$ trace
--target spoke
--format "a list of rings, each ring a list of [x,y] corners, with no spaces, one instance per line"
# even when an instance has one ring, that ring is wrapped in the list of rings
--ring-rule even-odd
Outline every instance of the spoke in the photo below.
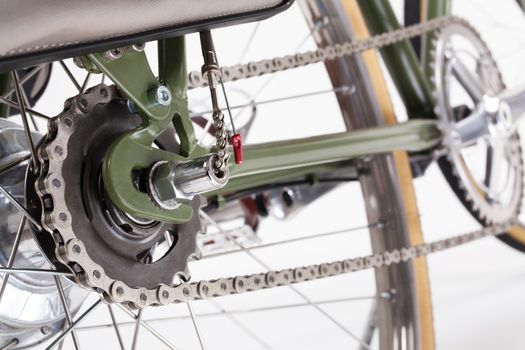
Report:
[[[19,340],[15,338],[16,339],[12,339],[11,341],[4,345],[0,347],[0,350],[6,350],[14,348],[19,342]]]
[[[163,336],[156,330],[147,322],[143,320],[140,320],[140,324],[153,335],[171,349],[173,350],[177,350],[177,348],[168,340]],[[124,311],[127,314],[134,319],[138,318],[135,314],[123,306],[119,304],[120,309]]]
[[[53,341],[47,348],[46,346],[46,350],[50,350],[55,348],[64,338],[76,328],[78,324],[79,324],[88,316],[101,304],[101,300],[98,300],[86,310],[83,314],[79,316],[77,320],[72,323],[65,331],[56,338]]]
[[[31,121],[33,125],[33,127],[36,131],[40,131],[35,119],[34,115],[29,111],[26,110],[28,113]],[[21,90],[23,101],[25,106],[29,106],[30,105],[29,100],[26,93],[25,89],[22,88]]]
[[[318,21],[308,34],[301,40],[295,49],[295,51],[299,51],[303,47],[313,34],[317,31],[324,25],[324,21]],[[257,98],[267,87],[275,78],[278,74],[273,74],[268,78],[252,97],[250,101],[246,106],[251,106]],[[203,131],[202,136],[198,143],[202,145],[202,143],[204,140],[204,136],[208,134],[209,129],[211,128],[212,122],[212,118],[210,118]],[[245,108],[240,109],[236,115],[231,118],[234,122],[244,111],[247,107],[243,107]]]
[[[303,98],[330,93],[352,93],[355,91],[355,87],[351,86],[343,86],[330,89],[316,91],[302,94],[292,95],[278,98],[259,101],[253,101],[252,103],[230,106],[230,109],[233,110],[240,109],[248,107],[256,107],[262,105],[280,102],[287,101],[287,100]],[[207,111],[195,112],[190,113],[190,117],[201,116],[205,114],[210,114],[214,111],[210,110],[205,110]],[[220,107],[223,109],[225,107]]]
[[[86,75],[86,76],[79,92],[82,93],[84,92],[87,87],[88,84],[91,76],[91,73],[88,72]]]
[[[14,262],[19,246],[22,235],[25,227],[26,221],[26,217],[22,216],[19,225],[11,251],[7,263],[6,268],[11,268]],[[6,273],[3,278],[0,287],[0,301],[1,301],[10,276],[10,274]]]
[[[0,272],[3,272],[11,274],[24,274],[45,275],[52,275],[63,276],[74,277],[74,274],[69,272],[64,272],[53,270],[38,269],[20,268],[8,268],[0,267]]]
[[[209,299],[209,302],[213,305],[219,310],[221,315],[225,315],[227,317],[255,341],[264,348],[269,350],[272,349],[265,341],[252,331],[243,323],[240,321],[233,315],[225,310],[218,302],[213,299]]]
[[[23,98],[22,89],[20,85],[18,75],[16,71],[12,71],[12,75],[13,83],[15,87],[16,96],[19,103],[20,108],[19,108],[21,115],[24,128],[28,144],[32,157],[32,161],[34,169],[32,169],[36,171],[38,165],[37,162],[36,149],[34,145],[31,133],[28,122],[27,115],[26,105]]]
[[[190,303],[189,301],[186,303],[195,331],[198,338],[201,349],[201,350],[205,350],[205,348],[197,322]]]
[[[4,97],[0,97],[0,102],[9,106],[17,109],[20,110],[20,108],[19,104]],[[48,120],[52,118],[51,117],[32,109],[26,107],[26,111],[30,112],[35,116]]]
[[[142,319],[142,309],[139,309],[138,313],[136,317],[135,324],[135,329],[134,331],[132,343],[131,350],[135,350],[136,348],[138,337],[140,327]]]
[[[72,83],[74,84],[76,89],[80,92],[82,88],[72,73],[63,60],[60,60],[59,62],[62,67]]]
[[[201,318],[206,317],[210,317],[225,316],[241,314],[247,314],[272,311],[286,309],[306,307],[311,305],[303,301],[302,303],[296,303],[280,305],[262,307],[247,309],[240,309],[225,311],[200,313],[196,315]],[[378,296],[374,295],[372,296],[363,296],[339,298],[317,301],[317,305],[326,305],[338,303],[367,300],[374,300],[380,298],[390,299],[390,296]],[[163,322],[179,320],[186,320],[191,317],[188,315],[182,315],[180,316],[166,317],[147,320],[149,322]],[[76,331],[84,331],[112,327],[112,324],[97,324],[97,325],[78,327]],[[122,322],[121,325],[133,325],[135,322]],[[211,301],[214,299],[208,299]]]
[[[73,321],[66,298],[64,290],[59,276],[54,276],[55,283],[57,288],[61,303],[65,314],[66,320],[66,326],[68,327],[72,325]],[[71,332],[71,334],[73,341],[74,346],[76,350],[80,350],[80,346],[78,338],[76,333],[74,329]],[[61,343],[63,344],[63,340]]]
[[[245,246],[245,250],[254,250],[287,244],[308,240],[313,239],[348,233],[350,232],[373,228],[379,225],[376,223],[340,230],[334,231],[315,234],[313,235],[303,236],[295,238],[253,246]],[[241,249],[234,249],[229,251],[223,252],[213,253],[203,256],[200,260],[238,253],[244,251]]]
[[[39,222],[33,218],[23,206],[7,191],[4,187],[0,186],[0,192],[23,214],[38,230],[42,230],[42,228]]]
[[[238,61],[238,62],[242,62],[244,61],[249,50],[259,29],[262,22],[258,21],[255,25],[247,41],[243,50],[239,56]]]
[[[362,338],[364,343],[368,345],[370,347],[371,344],[373,339],[374,334],[377,328],[377,302],[374,302],[372,305],[367,324]],[[366,348],[360,345],[359,350],[365,350]]]
[[[349,330],[332,316],[323,309],[316,303],[311,301],[307,296],[300,291],[293,285],[287,285],[287,287],[300,297],[344,332],[359,343],[362,346],[366,349],[370,349],[370,347],[364,342],[359,337]],[[271,268],[259,258],[253,254],[250,250],[245,248],[243,244],[239,242],[222,228],[221,226],[212,219],[202,210],[199,210],[201,216],[213,225],[229,240],[236,245],[262,267],[267,270],[271,270]]]
[[[3,163],[5,163],[0,166],[0,175],[12,169],[22,163],[29,160],[31,157],[30,153],[26,152],[20,152],[18,153],[13,155],[13,157],[9,156],[5,159],[4,159]],[[24,155],[20,156],[20,154],[21,153]]]
[[[459,82],[472,99],[476,102],[481,101],[485,92],[485,88],[482,83],[477,76],[473,75],[471,71],[467,68],[459,58],[455,57],[451,60],[452,67],[452,71],[454,75]]]
[[[43,68],[47,65],[43,64],[34,69],[29,73],[24,76],[20,81],[20,84],[23,85],[35,75]],[[13,87],[10,91],[3,95],[4,98],[8,99],[11,95],[15,93],[15,88]]]
[[[120,346],[121,350],[125,350],[124,344],[122,339],[116,319],[111,305],[109,303],[108,305],[108,309],[112,323],[114,329]],[[77,330],[80,330],[80,328],[77,328]]]

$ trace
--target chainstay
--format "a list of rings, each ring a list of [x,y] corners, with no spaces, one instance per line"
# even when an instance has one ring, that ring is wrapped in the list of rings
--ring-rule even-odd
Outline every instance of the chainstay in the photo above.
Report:
[[[410,39],[439,29],[452,24],[456,24],[464,26],[470,30],[475,31],[468,21],[460,17],[454,16],[447,16],[434,19],[402,28],[394,31],[372,36],[367,38],[339,44],[331,45],[302,53],[277,57],[238,65],[221,67],[222,77],[224,82],[236,81],[292,69],[356,54],[372,49],[378,49]],[[191,71],[188,76],[188,88],[198,88],[208,86],[207,79],[204,79],[200,71]]]
[[[42,217],[46,227],[53,234],[59,259],[73,270],[77,282],[100,293],[106,301],[124,303],[136,308],[223,296],[287,285],[363,270],[383,267],[410,261],[415,258],[465,244],[484,237],[498,235],[506,231],[512,224],[492,226],[468,233],[437,241],[340,261],[234,277],[183,283],[175,286],[162,285],[149,289],[130,286],[105,274],[103,268],[99,266],[86,254],[84,245],[73,233],[67,230],[67,220],[61,222],[60,208],[56,206],[57,202],[52,206],[44,206]],[[237,80],[281,71],[358,53],[371,49],[377,49],[454,24],[462,25],[471,30],[475,31],[466,20],[458,17],[443,17],[420,24],[349,43],[325,47],[318,50],[230,67],[222,68],[225,81]],[[40,160],[44,165],[37,182],[42,195],[53,195],[49,164],[61,161],[62,154],[57,155],[57,145],[66,150],[69,132],[58,132],[63,136],[57,136],[56,132],[62,129],[57,127],[40,147]],[[79,102],[82,97],[87,98],[100,92],[96,89],[70,100],[72,115],[80,117],[86,112],[84,106]],[[190,87],[207,86],[199,72],[191,72],[190,77]],[[114,93],[102,102],[107,103],[113,98],[118,98],[118,94]],[[95,98],[93,106],[101,102]],[[66,119],[72,116],[64,115]],[[53,122],[58,123],[57,117]]]

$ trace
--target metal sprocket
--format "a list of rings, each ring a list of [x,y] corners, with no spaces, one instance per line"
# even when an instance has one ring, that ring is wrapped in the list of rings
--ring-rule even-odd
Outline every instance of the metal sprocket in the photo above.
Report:
[[[100,174],[104,155],[115,139],[141,125],[140,117],[129,112],[125,102],[120,97],[116,88],[99,85],[67,101],[63,112],[50,121],[48,135],[38,149],[41,167],[36,183],[36,193],[41,201],[37,205],[28,203],[29,207],[41,212],[42,225],[50,234],[43,232],[36,235],[42,249],[60,269],[66,268],[74,272],[79,282],[85,286],[99,290],[103,282],[111,284],[115,281],[128,287],[149,290],[156,289],[160,284],[172,285],[178,276],[184,280],[190,279],[187,264],[189,258],[196,253],[196,235],[202,230],[198,214],[186,223],[177,225],[145,220],[127,215],[112,205],[105,193]],[[173,128],[169,128],[158,140],[157,147],[176,152],[178,147]],[[196,197],[191,203],[196,213],[201,205],[200,198]],[[141,175],[137,174],[137,188],[141,186]],[[69,254],[67,246],[71,245],[74,254]],[[111,297],[105,292],[105,299],[112,301]]]
[[[498,101],[494,96],[504,90],[505,86],[496,63],[489,49],[478,33],[470,26],[452,24],[435,33],[433,44],[432,80],[436,102],[435,112],[439,119],[443,135],[443,145],[448,153],[437,162],[452,188],[460,200],[471,214],[482,224],[502,223],[517,218],[521,205],[523,190],[523,162],[519,136],[513,127],[506,125],[503,116],[503,105],[499,106],[494,120],[486,121],[488,133],[475,140],[467,143],[463,139],[463,135],[474,132],[473,127],[461,122],[467,117],[476,113],[485,104]],[[486,147],[485,168],[480,177],[475,171],[480,162],[468,161],[468,152],[473,153],[472,147],[477,147],[483,142]],[[458,90],[453,90],[458,81],[471,100],[472,106],[455,104],[453,100],[458,98]],[[482,87],[477,100],[474,88],[460,78],[462,74],[456,72],[460,69],[469,69],[468,74],[475,79],[474,87]],[[508,170],[503,174],[507,177],[499,185],[492,181],[490,175],[501,170]],[[475,68],[467,67],[460,55],[467,55],[474,60]],[[507,167],[498,166],[495,157],[503,158]],[[501,148],[502,152],[496,153],[494,144]],[[470,51],[462,45],[470,46]]]

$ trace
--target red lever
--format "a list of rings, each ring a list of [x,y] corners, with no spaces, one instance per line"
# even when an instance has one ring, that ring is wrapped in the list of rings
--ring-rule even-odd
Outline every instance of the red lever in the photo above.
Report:
[[[235,163],[239,165],[242,164],[243,160],[242,153],[242,138],[240,134],[233,134],[230,139],[230,143],[232,144],[234,153]]]

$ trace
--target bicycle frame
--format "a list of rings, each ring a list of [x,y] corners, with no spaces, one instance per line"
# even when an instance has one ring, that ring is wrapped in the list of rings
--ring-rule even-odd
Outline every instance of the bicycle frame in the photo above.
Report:
[[[414,133],[417,129],[410,122],[396,125],[412,138],[399,139],[399,143],[393,142],[392,136],[387,129],[368,129],[372,135],[366,144],[352,144],[352,136],[330,135],[322,137],[323,142],[319,143],[310,138],[246,147],[246,164],[240,167],[232,165],[232,176],[228,185],[218,193],[225,193],[267,183],[275,182],[291,176],[302,176],[340,166],[341,160],[354,158],[364,155],[392,151],[402,149],[410,151],[425,150],[439,143],[439,135],[433,134],[433,138],[418,138]],[[428,44],[424,45],[423,62],[419,63],[414,51],[409,42],[404,42],[381,49],[382,57],[402,98],[408,113],[409,119],[435,119],[429,81],[425,72],[427,68],[430,48]],[[371,33],[375,34],[398,29],[400,26],[389,2],[382,0],[357,0]],[[450,0],[427,0],[423,13],[425,18],[429,19],[447,15],[450,11]],[[324,168],[319,169],[317,164],[323,164]],[[430,123],[428,131],[432,133]],[[346,134],[355,135],[355,131]],[[333,153],[339,156],[332,158]],[[259,171],[252,171],[255,167]]]
[[[171,107],[153,106],[148,101],[148,93],[159,83],[151,72],[144,53],[135,53],[115,61],[108,60],[101,53],[81,57],[84,67],[94,73],[105,73],[118,85],[123,95],[134,103],[144,120],[144,126],[116,141],[108,151],[103,172],[106,189],[117,206],[134,215],[181,223],[191,216],[191,208],[177,209],[178,213],[158,209],[138,194],[126,172],[138,167],[145,167],[158,160],[181,160],[195,158],[211,151],[196,145],[193,127],[189,118],[187,102],[186,64],[183,37],[159,40],[159,81],[171,88],[174,97]],[[423,55],[423,65],[420,64],[409,42],[402,42],[382,49],[381,54],[405,104],[410,120],[401,124],[310,138],[247,146],[244,150],[244,165],[230,164],[231,176],[228,185],[212,194],[219,195],[291,178],[329,171],[356,157],[399,150],[416,151],[427,150],[439,144],[441,136],[435,120],[429,82],[425,73],[428,57],[428,44]],[[376,34],[400,28],[389,1],[382,0],[357,0],[371,33]],[[170,120],[175,124],[181,143],[181,155],[175,155],[150,147],[155,137],[167,127]],[[447,0],[427,0],[426,17],[431,18],[447,14]],[[8,86],[8,75],[1,75],[0,86]]]

